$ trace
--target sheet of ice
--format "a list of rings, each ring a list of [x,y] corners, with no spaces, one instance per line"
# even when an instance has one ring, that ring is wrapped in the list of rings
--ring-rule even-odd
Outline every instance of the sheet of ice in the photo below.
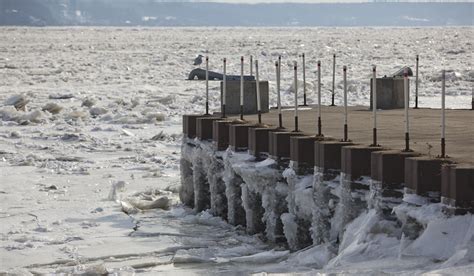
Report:
[[[474,217],[471,215],[466,215],[464,216],[457,216],[446,219],[439,219],[431,220],[419,238],[403,250],[402,254],[409,256],[423,256],[431,258],[436,261],[442,260],[446,260],[455,254],[457,250],[467,246],[471,248],[464,248],[460,251],[472,250],[472,240],[474,239]],[[456,224],[456,228],[452,226]],[[467,258],[473,258],[471,256]]]

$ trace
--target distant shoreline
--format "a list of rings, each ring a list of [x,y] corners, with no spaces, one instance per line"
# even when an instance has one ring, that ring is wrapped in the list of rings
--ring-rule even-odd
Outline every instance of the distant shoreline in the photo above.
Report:
[[[72,29],[70,28],[85,29],[95,28],[100,29],[144,29],[142,30],[151,29],[205,29],[214,28],[222,30],[223,29],[266,29],[270,30],[307,29],[315,30],[316,29],[437,29],[435,28],[444,29],[450,28],[455,29],[463,29],[472,28],[474,31],[474,25],[449,25],[445,26],[441,25],[425,26],[369,26],[371,25],[363,26],[154,26],[132,25],[128,26],[114,25],[105,26],[101,25],[65,25],[57,26],[53,25],[45,26],[36,26],[14,25],[0,25],[0,29],[30,29],[28,28],[37,29]]]
[[[205,27],[209,26],[230,27],[334,27],[397,26],[401,27],[442,26],[474,26],[473,18],[474,2],[408,2],[344,3],[260,3],[256,4],[242,3],[192,2],[158,2],[139,0],[116,0],[111,2],[106,0],[85,1],[77,0],[64,0],[60,5],[58,1],[48,0],[18,0],[12,1],[0,2],[0,26],[106,26],[123,27],[127,26],[186,27]]]

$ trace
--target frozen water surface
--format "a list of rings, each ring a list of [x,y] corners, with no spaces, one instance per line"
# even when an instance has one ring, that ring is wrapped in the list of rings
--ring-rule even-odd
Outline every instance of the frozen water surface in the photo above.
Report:
[[[220,71],[222,57],[228,58],[228,72],[239,74],[239,56],[253,55],[260,60],[261,78],[270,80],[271,105],[276,104],[273,61],[279,56],[283,56],[282,83],[284,105],[292,104],[291,86],[292,82],[291,65],[298,53],[306,52],[309,103],[314,102],[313,84],[317,59],[322,61],[323,102],[327,104],[330,98],[332,53],[337,53],[336,102],[341,103],[342,65],[348,65],[349,101],[351,105],[368,105],[370,66],[376,63],[380,75],[389,74],[406,65],[413,67],[416,53],[420,55],[420,107],[440,107],[440,71],[447,68],[447,108],[470,108],[474,76],[472,65],[472,27],[460,28],[249,28],[0,28],[0,270],[18,273],[99,273],[108,272],[156,274],[201,274],[271,272],[297,272],[386,273],[409,274],[426,272],[454,274],[468,274],[473,271],[473,217],[467,216],[447,219],[431,209],[410,209],[409,205],[397,208],[397,215],[402,219],[408,214],[422,218],[430,215],[432,222],[423,222],[426,232],[403,248],[395,230],[381,225],[374,211],[365,211],[349,224],[338,251],[329,244],[318,245],[295,253],[262,242],[258,236],[248,236],[243,228],[231,226],[208,212],[196,213],[180,204],[177,191],[180,183],[181,115],[187,113],[202,113],[204,104],[204,82],[185,81],[197,54],[210,55],[210,69]],[[211,109],[218,109],[218,82],[211,84]],[[266,193],[262,203],[267,206],[272,195]],[[434,238],[441,243],[427,246]],[[262,169],[269,163],[255,166]]]

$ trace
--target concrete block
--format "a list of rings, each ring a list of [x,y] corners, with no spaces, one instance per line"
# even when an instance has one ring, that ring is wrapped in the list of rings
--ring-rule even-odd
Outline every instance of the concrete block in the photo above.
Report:
[[[235,151],[247,150],[249,146],[249,132],[251,128],[255,128],[259,126],[258,124],[243,123],[241,124],[234,124],[230,126],[229,133],[230,137],[229,138],[229,143],[232,150]]]
[[[196,136],[196,127],[197,119],[203,117],[210,117],[213,115],[193,114],[186,114],[188,115],[183,115],[183,131],[184,137],[191,138],[189,139],[194,139]]]
[[[467,165],[443,165],[441,172],[442,176],[441,191],[442,200],[443,202],[456,207],[465,208],[474,211],[474,167]]]
[[[230,126],[235,124],[239,124],[243,123],[241,121],[231,120],[215,120],[217,121],[213,121],[213,142],[215,146],[216,150],[220,151],[225,150],[229,147],[229,138]]]
[[[240,114],[240,81],[229,81],[229,79],[226,83],[227,87],[226,92],[226,114]],[[256,85],[256,81],[244,81],[244,114],[257,114],[257,100]],[[269,86],[268,81],[260,81],[260,88],[261,110],[262,113],[269,113]],[[221,80],[221,101],[223,94],[223,83]]]
[[[397,189],[401,187],[405,180],[405,158],[419,156],[419,154],[414,152],[406,152],[394,150],[387,150],[383,151],[379,151],[371,152],[371,175],[372,179],[382,182],[382,188]]]
[[[301,169],[309,168],[313,169],[314,165],[314,146],[317,139],[315,136],[291,136],[290,139],[290,160],[294,162],[295,167],[298,171]]]
[[[314,158],[315,166],[322,168],[324,172],[331,170],[337,171],[341,170],[341,152],[343,147],[353,145],[353,142],[346,142],[326,140],[314,141]]]
[[[213,121],[218,120],[222,120],[222,118],[216,117],[201,117],[196,119],[196,137],[200,139],[201,140],[211,140],[213,137]]]
[[[442,159],[433,159],[425,156],[421,157],[410,157],[405,159],[405,184],[406,188],[410,191],[422,196],[428,196],[434,192],[440,194],[441,190],[441,167],[446,161]]]
[[[248,140],[249,146],[248,144],[249,153],[257,157],[259,157],[261,153],[268,153],[270,148],[269,143],[270,143],[269,136],[270,132],[280,131],[284,130],[274,127],[258,127],[256,128],[250,128],[248,132]]]
[[[400,77],[386,77],[382,78],[376,78],[377,92],[377,109],[389,109],[404,108],[404,79]],[[372,78],[371,80],[370,106],[372,110]]]
[[[375,147],[356,145],[351,146],[346,146],[342,147],[341,154],[341,171],[349,175],[352,180],[356,180],[363,176],[371,176],[371,153],[375,151],[379,151],[383,149],[382,147]]]
[[[295,136],[305,136],[306,134],[302,132],[271,132],[269,135],[269,145],[270,143],[269,152],[270,156],[274,158],[290,158],[290,137]]]

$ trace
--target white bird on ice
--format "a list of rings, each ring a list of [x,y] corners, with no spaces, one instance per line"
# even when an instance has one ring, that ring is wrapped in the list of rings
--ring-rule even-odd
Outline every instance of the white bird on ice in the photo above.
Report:
[[[200,54],[199,53],[198,57],[195,58],[193,66],[194,65],[198,65],[202,64],[202,57],[204,57]]]

